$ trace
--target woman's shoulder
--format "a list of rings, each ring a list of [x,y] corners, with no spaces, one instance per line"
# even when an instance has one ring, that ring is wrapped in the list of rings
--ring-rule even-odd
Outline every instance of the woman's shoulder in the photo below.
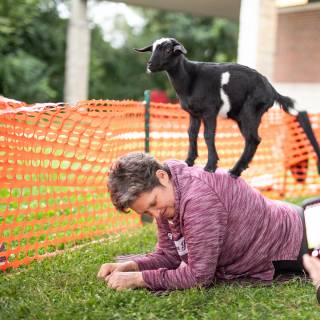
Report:
[[[224,169],[219,168],[214,172],[208,172],[203,169],[203,167],[196,165],[189,167],[184,161],[176,160],[169,160],[165,162],[168,166],[172,175],[173,180],[179,189],[186,189],[199,188],[199,186],[203,186],[203,187],[219,193],[224,190],[229,190],[232,185],[240,183],[240,179],[235,179],[230,176],[228,172]]]

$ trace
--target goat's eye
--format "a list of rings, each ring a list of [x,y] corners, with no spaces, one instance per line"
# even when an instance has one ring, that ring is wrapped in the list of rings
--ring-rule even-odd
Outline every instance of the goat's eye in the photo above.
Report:
[[[165,51],[166,53],[170,53],[171,52],[171,48],[167,48]]]

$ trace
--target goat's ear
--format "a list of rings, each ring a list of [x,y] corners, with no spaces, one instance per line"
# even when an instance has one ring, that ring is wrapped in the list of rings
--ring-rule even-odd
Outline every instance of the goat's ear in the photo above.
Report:
[[[148,51],[152,52],[152,50],[153,46],[151,45],[143,48],[137,49],[139,48],[135,48],[133,49],[137,52],[147,52]]]
[[[174,46],[174,52],[179,52],[183,54],[186,54],[187,52],[187,51],[182,44],[178,43],[175,45]]]

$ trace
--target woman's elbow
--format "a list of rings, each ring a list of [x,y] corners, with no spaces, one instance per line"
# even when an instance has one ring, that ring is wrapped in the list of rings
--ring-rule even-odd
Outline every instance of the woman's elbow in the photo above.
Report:
[[[203,275],[196,275],[195,280],[196,278],[196,282],[195,286],[204,287],[206,288],[207,287],[211,286],[214,280],[214,274],[212,275],[205,275],[201,274]]]

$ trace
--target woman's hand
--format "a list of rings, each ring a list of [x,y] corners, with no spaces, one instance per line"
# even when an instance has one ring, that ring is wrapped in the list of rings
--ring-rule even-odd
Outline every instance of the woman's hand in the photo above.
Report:
[[[142,288],[147,286],[143,279],[142,274],[141,272],[121,272],[115,271],[109,275],[105,278],[105,282],[106,282],[108,287],[116,290],[119,291],[127,289]]]
[[[305,254],[303,257],[303,263],[305,268],[308,272],[313,282],[313,283],[317,290],[319,289],[320,285],[320,261],[318,258],[309,256],[310,255]]]
[[[115,272],[124,272],[137,271],[139,270],[138,267],[137,263],[133,261],[127,261],[129,262],[119,263],[106,263],[101,266],[99,271],[97,275],[98,278],[103,280],[112,273]]]

